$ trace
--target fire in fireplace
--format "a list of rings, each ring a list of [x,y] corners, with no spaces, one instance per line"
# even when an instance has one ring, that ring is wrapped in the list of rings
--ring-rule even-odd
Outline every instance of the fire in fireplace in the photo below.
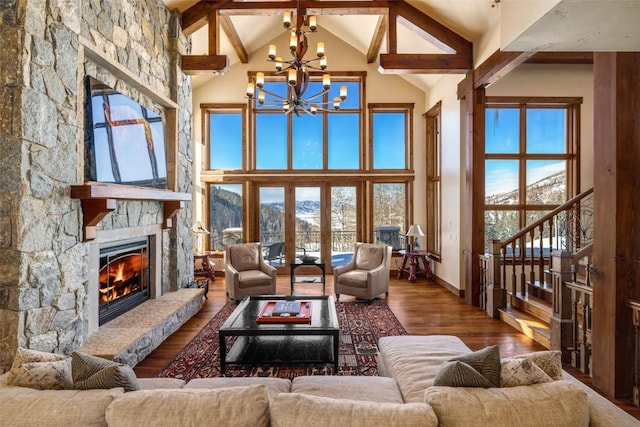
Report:
[[[99,325],[103,324],[138,305],[149,298],[150,290],[149,275],[149,237],[117,242],[102,246],[100,250],[99,295]]]

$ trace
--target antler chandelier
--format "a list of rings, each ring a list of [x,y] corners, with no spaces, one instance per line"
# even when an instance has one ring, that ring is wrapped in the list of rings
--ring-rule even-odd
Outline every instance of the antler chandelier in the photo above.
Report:
[[[283,25],[285,30],[290,31],[289,48],[292,59],[284,60],[276,54],[276,45],[270,45],[268,51],[268,61],[275,63],[275,75],[287,75],[287,95],[283,96],[265,89],[265,76],[263,72],[256,72],[255,83],[249,81],[246,94],[248,98],[262,106],[281,108],[285,114],[294,113],[298,115],[303,112],[314,116],[319,111],[339,110],[341,102],[347,99],[347,87],[341,85],[339,95],[328,101],[324,101],[324,95],[328,93],[331,87],[331,76],[327,73],[322,74],[322,90],[305,98],[304,96],[310,82],[310,70],[325,72],[327,65],[327,60],[324,49],[324,43],[320,42],[317,44],[316,57],[309,59],[304,58],[308,48],[307,33],[313,33],[317,31],[317,21],[315,16],[307,16],[303,14],[298,1],[296,13],[296,25],[293,26],[293,12],[285,12],[283,18]]]

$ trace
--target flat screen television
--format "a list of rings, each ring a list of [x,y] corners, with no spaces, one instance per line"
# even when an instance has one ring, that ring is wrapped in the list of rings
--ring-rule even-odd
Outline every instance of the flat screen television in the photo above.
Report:
[[[166,146],[162,116],[88,75],[86,79],[87,97],[87,134],[85,146],[85,178],[90,181],[131,185],[167,189]]]

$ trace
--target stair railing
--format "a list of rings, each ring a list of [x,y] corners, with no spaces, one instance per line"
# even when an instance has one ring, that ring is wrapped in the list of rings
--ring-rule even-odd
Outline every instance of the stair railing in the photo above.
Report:
[[[634,359],[633,382],[633,394],[632,392],[633,404],[636,406],[640,406],[640,301],[634,300],[628,301],[628,305],[631,310],[631,319],[634,330],[633,338],[634,336]]]
[[[489,242],[489,251],[479,257],[480,267],[481,300],[488,314],[495,318],[499,317],[498,309],[510,302],[513,303],[518,296],[527,297],[527,283],[551,286],[545,279],[545,272],[549,265],[552,251],[566,251],[570,253],[576,253],[593,242],[593,189],[589,189],[567,201],[507,239],[500,241],[494,240]]]

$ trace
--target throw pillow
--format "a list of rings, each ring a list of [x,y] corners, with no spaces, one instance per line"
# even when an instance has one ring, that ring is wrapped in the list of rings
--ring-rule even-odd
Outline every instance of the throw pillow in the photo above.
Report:
[[[563,376],[562,366],[561,351],[557,350],[547,350],[545,351],[541,351],[514,356],[514,358],[525,358],[530,360],[547,374],[552,380],[562,380]]]
[[[489,388],[494,386],[490,381],[474,368],[464,362],[458,361],[449,361],[443,363],[433,382],[433,386],[467,387],[476,387]]]
[[[493,387],[500,387],[500,381],[501,369],[499,348],[497,345],[493,345],[478,351],[450,359],[450,361],[460,361],[469,365],[489,380]]]
[[[107,389],[121,387],[127,392],[132,391],[139,390],[140,386],[133,370],[130,366],[80,352],[74,352],[72,356],[72,372],[74,388],[81,390],[94,389]]]
[[[553,381],[545,372],[530,360],[525,358],[518,359],[503,359],[501,363],[501,387],[508,387],[521,386],[549,382]]]
[[[63,360],[68,358],[68,356],[60,354],[44,352],[40,351],[21,348],[18,348],[15,355],[12,366],[5,381],[9,385],[14,385],[13,383],[18,373],[21,372],[21,367],[24,363],[33,362],[50,362]]]
[[[73,388],[73,384],[71,372],[71,357],[66,359],[57,361],[35,362],[31,362],[23,363],[18,370],[13,381],[12,385],[16,386],[27,387],[40,390],[67,390]]]

